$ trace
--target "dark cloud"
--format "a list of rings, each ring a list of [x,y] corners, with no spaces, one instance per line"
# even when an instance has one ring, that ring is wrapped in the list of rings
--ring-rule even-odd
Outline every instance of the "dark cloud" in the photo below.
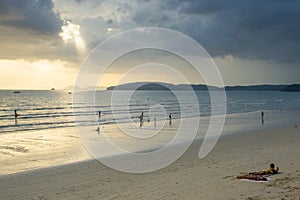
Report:
[[[19,28],[27,29],[45,33],[57,33],[61,30],[61,26],[63,22],[60,18],[58,13],[55,13],[53,9],[54,5],[52,0],[0,0],[0,16],[5,20],[1,20],[0,22],[3,25]]]
[[[106,24],[112,24],[113,23],[113,19],[110,19],[106,21]]]
[[[169,0],[165,1],[146,1],[138,7],[132,18],[139,26],[161,26],[178,30],[192,37],[201,43],[208,51],[212,56],[224,56],[230,54],[236,57],[247,59],[253,59],[274,60],[282,62],[290,62],[299,61],[300,57],[300,26],[298,25],[300,20],[300,1],[292,0],[268,0],[264,1],[258,0],[245,1],[235,0],[229,0],[225,1],[221,0]]]
[[[14,49],[17,45],[10,44],[28,45],[28,49],[39,44],[41,48],[50,47],[43,56],[56,57],[62,57],[66,55],[70,60],[74,52],[70,50],[72,46],[66,46],[58,35],[61,30],[62,21],[57,11],[58,10],[67,18],[73,20],[75,24],[80,25],[80,32],[89,50],[109,36],[108,28],[119,30],[126,30],[137,27],[156,26],[169,28],[183,32],[196,40],[213,56],[224,56],[229,55],[243,59],[263,60],[295,63],[300,62],[300,28],[298,24],[300,20],[300,1],[294,0],[219,0],[150,0],[122,1],[74,0],[65,2],[50,0],[0,0],[0,40],[11,50],[0,54],[1,58],[8,53],[16,57]],[[21,50],[18,56],[22,57],[25,51]],[[47,37],[39,33],[46,33]],[[41,43],[34,43],[37,39]],[[56,44],[51,46],[50,41]],[[35,51],[32,56],[37,55]],[[56,3],[54,8],[53,1]],[[13,34],[11,30],[15,30]]]

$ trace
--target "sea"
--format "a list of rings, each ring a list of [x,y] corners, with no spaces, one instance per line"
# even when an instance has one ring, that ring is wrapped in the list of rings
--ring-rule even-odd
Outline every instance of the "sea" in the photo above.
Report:
[[[197,102],[185,101],[179,100],[175,94],[171,91],[135,91],[130,97],[127,102],[117,101],[112,106],[112,91],[96,91],[94,95],[94,103],[73,102],[73,92],[69,91],[47,90],[21,90],[17,92],[10,90],[2,90],[0,93],[0,134],[33,130],[52,129],[56,129],[79,126],[96,127],[100,125],[107,125],[117,123],[128,123],[133,121],[138,123],[142,112],[143,112],[143,120],[148,121],[168,119],[170,114],[173,120],[185,117],[191,117],[208,118],[211,114],[211,97],[209,92],[205,91],[199,91],[195,92]],[[300,92],[262,91],[226,91],[226,98],[226,115],[226,126],[224,130],[228,132],[238,132],[242,130],[250,130],[261,126],[261,111],[264,111],[264,127],[273,126],[285,124],[292,125],[300,123]],[[18,116],[16,120],[14,110],[17,111]],[[82,91],[83,98],[87,94]],[[185,99],[189,99],[188,93]],[[183,113],[182,106],[185,108]]]

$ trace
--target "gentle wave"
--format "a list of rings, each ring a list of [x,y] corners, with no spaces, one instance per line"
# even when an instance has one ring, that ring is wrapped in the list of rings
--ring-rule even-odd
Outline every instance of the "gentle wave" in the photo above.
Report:
[[[119,101],[114,102],[113,107],[111,106],[110,91],[102,91],[96,92],[96,105],[88,104],[84,102],[72,103],[72,95],[69,95],[64,92],[38,91],[25,91],[20,94],[16,95],[9,91],[0,91],[0,133],[24,130],[31,130],[66,127],[74,126],[78,124],[84,126],[95,126],[99,124],[111,124],[117,121],[122,123],[133,120],[138,122],[141,112],[144,112],[144,120],[153,120],[154,116],[161,115],[163,111],[166,119],[171,112],[172,118],[193,117],[210,116],[211,112],[210,97],[208,92],[197,92],[198,102],[199,105],[191,103],[188,95],[185,99],[182,106],[172,92],[166,91],[164,92],[160,91],[159,94],[155,91],[138,91],[130,100],[127,105],[123,102]],[[263,110],[300,110],[300,93],[267,92],[229,92],[227,95],[227,114],[238,113],[244,113]],[[164,110],[151,109],[159,104]],[[19,116],[15,122],[14,110],[16,109]],[[98,111],[101,111],[101,119],[98,118]],[[81,119],[75,123],[74,117]]]

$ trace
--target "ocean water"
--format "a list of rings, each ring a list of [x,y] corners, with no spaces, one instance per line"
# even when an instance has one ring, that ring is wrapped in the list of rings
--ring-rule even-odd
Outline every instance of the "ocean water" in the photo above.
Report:
[[[113,108],[111,104],[112,91],[97,91],[95,94],[95,104],[81,102],[73,103],[73,95],[66,91],[21,91],[19,94],[9,90],[0,91],[0,133],[21,131],[72,127],[76,125],[91,127],[112,124],[116,122],[123,123],[133,121],[139,123],[139,117],[144,111],[144,121],[153,121],[156,115],[158,120],[163,120],[168,118],[169,113],[172,113],[172,119],[178,119],[185,117],[200,117],[204,119],[208,118],[211,114],[211,105],[209,92],[201,91],[196,92],[198,105],[189,100],[189,94],[183,95],[187,97],[179,101],[173,93],[169,91],[136,91],[127,102],[115,100]],[[260,118],[260,111],[265,111],[266,125],[272,125],[280,123],[297,123],[297,117],[300,112],[300,93],[296,92],[242,92],[232,91],[226,92],[227,100],[227,129],[224,131],[237,131],[242,128],[246,129],[254,124],[259,124]],[[18,117],[15,121],[14,112],[15,108],[18,113]],[[79,121],[75,124],[74,117],[75,115]],[[98,111],[101,111],[101,118],[98,117]],[[241,128],[240,123],[246,124]],[[86,95],[83,91],[82,96]],[[200,110],[200,113],[195,111]]]

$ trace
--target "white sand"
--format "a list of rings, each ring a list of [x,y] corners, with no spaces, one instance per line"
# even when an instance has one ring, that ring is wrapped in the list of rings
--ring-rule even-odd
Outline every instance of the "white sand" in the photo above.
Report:
[[[221,138],[211,153],[205,158],[200,160],[197,156],[202,141],[195,142],[189,150],[178,160],[170,166],[156,172],[145,174],[129,174],[116,171],[107,167],[96,161],[79,162],[55,167],[34,170],[24,173],[0,176],[0,199],[249,199],[300,199],[300,128],[289,127],[275,130],[270,129],[241,134],[229,135]],[[44,132],[49,138],[42,140],[39,147],[33,147],[29,145],[17,147],[21,152],[1,147],[1,173],[5,174],[22,169],[23,163],[19,164],[19,159],[29,168],[34,168],[34,161],[28,161],[29,158],[37,160],[48,153],[41,153],[42,149],[51,150],[53,156],[48,155],[47,159],[52,158],[55,163],[64,164],[63,154],[67,154],[71,160],[81,160],[88,157],[81,146],[78,138],[71,134],[66,138],[67,133],[62,134],[66,140],[61,140],[60,136],[52,137]],[[268,168],[270,162],[278,163],[282,173],[274,176],[272,181],[265,183],[257,183],[238,180],[234,177],[243,172],[256,171]],[[1,146],[13,146],[13,141],[10,143],[1,136]],[[39,137],[28,133],[29,140],[38,139]],[[51,165],[51,160],[46,160],[44,166]],[[8,158],[11,151],[15,156]],[[22,150],[29,149],[27,153]],[[61,163],[57,159],[61,157]],[[9,154],[4,155],[4,151]]]

